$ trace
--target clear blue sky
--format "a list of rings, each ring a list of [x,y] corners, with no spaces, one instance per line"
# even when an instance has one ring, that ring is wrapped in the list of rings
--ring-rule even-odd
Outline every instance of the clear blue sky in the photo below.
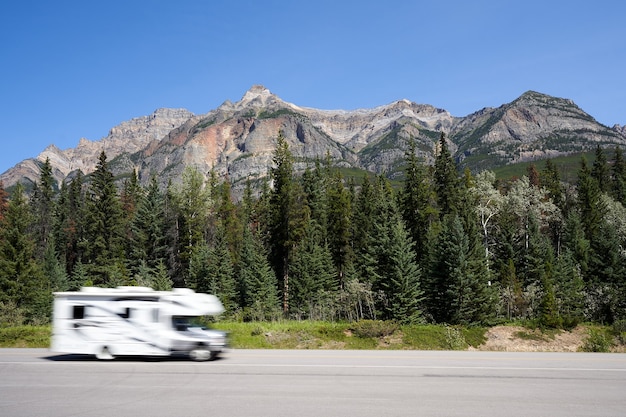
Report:
[[[283,99],[299,105],[324,109],[349,109],[376,107],[402,98],[446,109],[456,116],[464,116],[485,107],[500,107],[529,89],[572,100],[604,125],[626,124],[626,4],[622,1],[501,0],[487,1],[343,1],[339,0],[291,1],[207,1],[182,0],[28,1],[3,2],[0,14],[0,173],[24,159],[38,155],[50,143],[64,149],[75,147],[81,137],[98,141],[120,122],[151,113],[159,107],[181,107],[200,114],[214,109],[226,100],[238,101],[253,84],[262,84]]]

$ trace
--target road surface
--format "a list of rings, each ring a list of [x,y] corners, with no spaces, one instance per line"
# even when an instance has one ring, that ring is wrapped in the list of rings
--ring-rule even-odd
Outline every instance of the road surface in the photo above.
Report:
[[[87,356],[53,354],[43,349],[0,349],[0,416],[95,417],[99,416],[132,417],[150,416],[289,417],[334,416],[360,417],[413,416],[539,416],[543,417],[574,416],[606,417],[626,415],[626,354],[477,352],[455,351],[236,350],[232,350],[216,361],[199,363],[181,359],[147,360],[139,358],[125,358],[101,362]]]

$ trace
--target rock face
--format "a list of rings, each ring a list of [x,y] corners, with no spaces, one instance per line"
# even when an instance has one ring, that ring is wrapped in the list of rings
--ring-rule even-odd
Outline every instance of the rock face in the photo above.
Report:
[[[104,150],[109,161],[123,154],[132,154],[144,149],[151,141],[160,139],[171,131],[194,117],[194,114],[184,109],[159,109],[150,115],[132,119],[112,128],[106,137],[98,141],[91,141],[81,137],[77,147],[65,150],[61,150],[53,145],[49,146],[35,158],[23,161],[0,176],[6,186],[10,186],[19,181],[27,184],[36,182],[39,178],[39,164],[49,158],[55,179],[59,182],[79,170],[86,174],[94,172],[100,153]]]
[[[623,131],[606,127],[597,122],[589,115],[583,111],[570,100],[557,98],[530,91],[512,102],[495,109],[484,109],[468,116],[459,122],[453,129],[450,136],[458,146],[457,158],[475,170],[512,163],[552,157],[592,149],[598,146],[623,145],[626,138]]]
[[[271,166],[278,134],[284,135],[296,160],[295,169],[304,169],[317,159],[329,157],[337,164],[385,174],[392,177],[401,173],[401,166],[408,139],[415,139],[419,155],[427,162],[432,162],[441,132],[446,134],[450,147],[460,164],[476,171],[510,163],[554,156],[593,149],[597,146],[626,145],[626,130],[619,125],[609,128],[600,124],[570,101],[528,91],[514,101],[496,108],[486,108],[464,117],[454,117],[444,110],[403,100],[375,108],[350,111],[306,108],[282,101],[263,86],[254,86],[236,104],[228,101],[205,115],[195,115],[183,109],[160,109],[148,116],[136,118],[112,128],[108,136],[95,143],[82,138],[76,148],[63,151],[51,145],[34,159],[25,160],[0,176],[7,188],[17,182],[35,182],[39,176],[39,164],[49,157],[55,178],[60,181],[79,170],[86,174],[94,170],[100,151],[105,150],[113,173],[122,174],[136,170],[144,184],[155,174],[163,185],[169,181],[179,182],[185,167],[192,166],[205,173],[213,169],[223,178],[228,178],[235,188],[241,190],[247,179],[255,180],[266,176]]]

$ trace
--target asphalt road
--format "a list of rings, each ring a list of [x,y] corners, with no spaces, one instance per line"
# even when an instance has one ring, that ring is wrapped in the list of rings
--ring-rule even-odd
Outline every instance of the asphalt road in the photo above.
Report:
[[[181,359],[151,360],[130,357],[103,363],[87,356],[55,355],[40,349],[0,349],[0,416],[94,417],[98,416],[133,417],[147,416],[294,417],[329,416],[367,417],[406,416],[516,416],[533,417],[584,416],[605,417],[626,415],[626,354],[408,351],[232,350],[216,361],[199,363]]]

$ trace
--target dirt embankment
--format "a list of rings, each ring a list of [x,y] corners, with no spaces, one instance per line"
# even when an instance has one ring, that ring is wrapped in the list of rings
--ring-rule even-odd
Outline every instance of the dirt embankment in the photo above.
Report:
[[[514,326],[499,326],[489,329],[486,334],[487,341],[483,344],[476,348],[476,350],[491,351],[511,351],[574,352],[579,351],[588,336],[588,331],[585,327],[580,326],[570,331],[560,331],[553,333],[543,333],[539,330],[532,330],[527,328]]]

